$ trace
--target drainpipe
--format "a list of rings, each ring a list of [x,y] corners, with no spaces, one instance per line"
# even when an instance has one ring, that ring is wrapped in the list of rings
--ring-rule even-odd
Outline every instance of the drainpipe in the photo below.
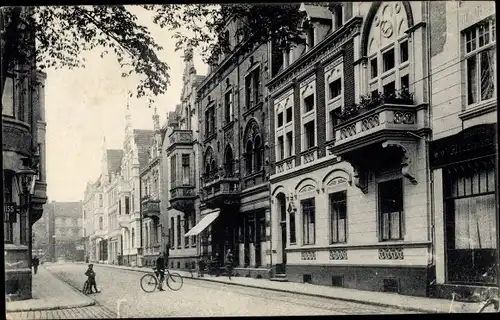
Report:
[[[143,247],[143,224],[142,205],[142,181],[139,173],[139,205],[140,213],[139,211],[140,221],[140,245],[142,256],[144,256]],[[137,262],[139,262],[139,258],[138,256]],[[142,268],[142,264],[141,262],[141,266]]]
[[[430,256],[428,268],[433,268],[432,275],[432,281],[427,283],[431,285],[436,281],[435,276],[436,278],[435,254],[436,250],[435,235],[435,209],[434,188],[435,190],[433,172],[430,167],[430,141],[432,138],[432,127],[430,133],[426,135],[425,142],[427,177],[430,184],[427,190],[429,202],[428,207],[430,219],[430,225],[429,240],[431,241]],[[431,51],[432,41],[431,29],[430,10],[430,1],[426,1],[425,4],[426,17],[427,21],[426,29],[428,46],[427,47],[427,55],[428,91],[428,106],[427,115],[428,125],[432,126],[432,83],[432,66],[431,57],[432,49]]]

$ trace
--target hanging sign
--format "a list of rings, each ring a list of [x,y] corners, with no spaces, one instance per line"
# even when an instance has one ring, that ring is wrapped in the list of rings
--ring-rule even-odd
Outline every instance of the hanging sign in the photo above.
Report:
[[[16,223],[17,221],[17,204],[14,202],[8,202],[4,203],[4,222],[12,223]]]

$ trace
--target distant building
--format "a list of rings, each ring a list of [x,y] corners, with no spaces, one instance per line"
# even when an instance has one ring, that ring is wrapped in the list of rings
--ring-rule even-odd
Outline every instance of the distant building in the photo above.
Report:
[[[83,221],[82,216],[82,201],[76,202],[59,202],[53,201],[45,205],[44,209],[47,215],[45,220],[48,230],[47,234],[48,250],[45,260],[52,261],[56,261],[60,259],[67,260],[71,260],[84,261],[84,248],[82,240]],[[37,241],[45,242],[42,238]]]

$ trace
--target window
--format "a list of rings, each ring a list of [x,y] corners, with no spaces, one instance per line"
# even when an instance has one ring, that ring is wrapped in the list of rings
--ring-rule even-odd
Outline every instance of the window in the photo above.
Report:
[[[190,183],[190,155],[188,154],[182,154],[182,169],[183,181],[183,185],[189,185]]]
[[[174,231],[175,226],[174,217],[171,217],[170,220],[169,240],[169,245],[171,249],[173,249],[175,244],[174,239]]]
[[[279,128],[283,126],[283,112],[279,112],[281,113],[278,113],[277,120],[277,124],[278,122],[277,127]]]
[[[307,150],[315,146],[315,133],[314,120],[312,120],[304,125],[305,137],[305,146],[304,150]]]
[[[379,203],[381,239],[382,241],[391,240],[403,240],[403,232],[402,228],[403,224],[403,190],[402,179],[397,179],[380,183],[378,184],[379,194]]]
[[[342,82],[340,78],[339,78],[330,83],[329,84],[329,99],[333,99],[341,95],[342,91]]]
[[[249,141],[247,142],[246,151],[246,156],[245,154],[246,162],[246,173],[249,174],[252,172],[252,165],[253,149],[253,145],[251,141]]]
[[[38,164],[37,176],[39,181],[44,181],[43,170],[44,169],[42,166],[42,160],[44,157],[43,149],[43,145],[40,143],[38,143],[38,151],[40,158],[40,160]]]
[[[281,137],[278,137],[278,160],[280,160],[284,159],[284,141],[283,136],[279,136]]]
[[[315,44],[315,33],[314,26],[310,23],[308,23],[306,29],[307,27],[307,45],[310,50]]]
[[[15,91],[14,80],[12,76],[8,76],[5,81],[3,94],[2,95],[2,115],[13,117],[16,115],[14,115],[15,105]]]
[[[310,198],[302,201],[301,202],[302,213],[303,233],[303,244],[308,245],[315,244],[315,202],[314,198]]]
[[[125,214],[128,214],[126,215],[130,214],[130,199],[129,197],[125,197]]]
[[[383,90],[384,94],[389,94],[394,92],[395,90],[395,82],[393,81],[388,83],[383,86]]]
[[[370,60],[370,64],[371,76],[372,79],[377,77],[378,73],[378,63],[377,58],[374,58]]]
[[[295,211],[294,213],[293,211],[289,213],[289,217],[290,221],[289,220],[290,228],[290,243],[292,244],[296,244],[296,226]]]
[[[118,210],[119,208],[119,215],[121,215],[122,211],[122,206],[121,199],[119,199]]]
[[[288,107],[286,110],[286,123],[288,123],[292,121],[292,107]]]
[[[133,227],[131,230],[131,248],[134,248],[135,244],[135,230]]]
[[[177,248],[181,248],[181,218],[179,214],[177,217]]]
[[[103,217],[99,217],[99,229],[102,230],[103,228]]]
[[[247,75],[245,79],[245,89],[246,87],[245,94],[246,108],[250,108],[257,104],[260,100],[260,68],[256,68]]]
[[[290,131],[286,133],[286,157],[291,157],[293,153],[293,133],[294,132]]]
[[[343,14],[343,5],[341,4],[335,4],[335,7],[333,8],[332,9],[333,18],[334,22],[333,21],[334,29],[336,30],[340,28],[343,24],[343,19],[344,21]]]
[[[215,109],[214,105],[211,105],[205,112],[205,125],[206,135],[207,137],[215,133]]]
[[[466,51],[465,55],[466,61],[465,65],[467,72],[467,105],[474,104],[491,99],[496,95],[496,87],[495,89],[496,76],[495,72],[496,66],[495,46],[496,42],[494,30],[494,21],[489,19],[474,26],[465,32],[465,41]]]
[[[336,116],[336,112],[340,109],[338,108],[334,109],[329,112],[329,135],[330,139],[328,140],[332,140],[335,139],[335,125],[336,127],[339,121],[338,117]]]
[[[454,282],[483,284],[488,283],[497,283],[495,272],[490,272],[496,263],[498,231],[496,227],[495,191],[496,187],[493,158],[481,160],[446,168],[443,172],[443,182],[445,183],[444,198],[447,253],[447,271],[448,281]]]
[[[330,203],[330,243],[342,243],[347,241],[347,225],[346,220],[347,214],[347,210],[346,191],[337,192],[329,195]]]
[[[103,196],[101,193],[99,196],[99,207],[103,207]]]
[[[233,176],[234,172],[234,162],[232,149],[233,148],[229,147],[226,149],[225,156],[225,160],[224,164],[225,166],[226,176]]]
[[[225,108],[225,122],[226,124],[232,121],[233,119],[233,109],[232,96],[232,92],[230,91],[225,94],[224,104]]]
[[[263,148],[260,136],[258,136],[255,138],[255,142],[254,146],[255,150],[254,149],[255,159],[255,171],[259,171],[263,169]]]
[[[386,72],[394,68],[395,66],[395,61],[394,50],[393,48],[388,50],[382,54],[383,60],[383,71]]]
[[[176,156],[175,154],[171,156],[170,161],[170,173],[171,183],[172,187],[176,187]]]
[[[406,40],[407,41],[402,41],[400,44],[400,63],[408,61],[409,57],[408,56],[408,41]]]
[[[401,88],[409,88],[409,75],[403,75],[405,76],[401,77]]]
[[[306,113],[313,110],[314,108],[314,94],[312,94],[304,98],[304,113]]]

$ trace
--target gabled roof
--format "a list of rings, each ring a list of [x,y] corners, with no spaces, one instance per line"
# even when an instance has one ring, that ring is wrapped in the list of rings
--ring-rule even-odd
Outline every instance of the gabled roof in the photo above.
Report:
[[[107,154],[108,174],[120,172],[121,168],[121,162],[124,154],[123,150],[117,149],[107,149]]]
[[[149,149],[151,145],[152,139],[151,139],[154,133],[154,130],[138,129],[134,129],[133,133],[134,137],[134,140],[138,150],[139,170],[143,169],[147,165],[149,156],[148,155]]]

